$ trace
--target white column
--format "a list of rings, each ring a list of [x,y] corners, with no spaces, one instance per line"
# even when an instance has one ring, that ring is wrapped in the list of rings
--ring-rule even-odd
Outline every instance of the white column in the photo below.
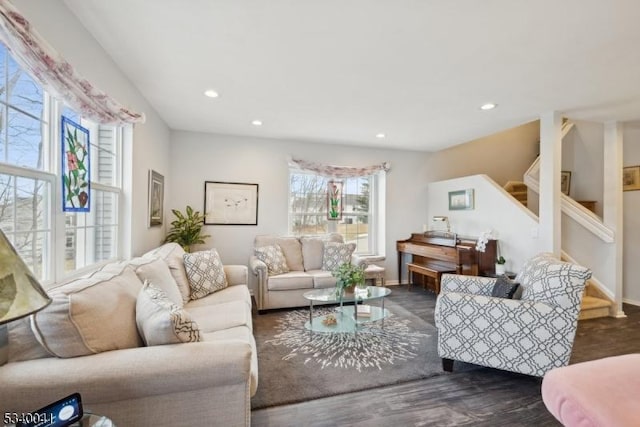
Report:
[[[604,203],[603,218],[604,224],[615,232],[614,242],[615,248],[615,256],[613,269],[615,281],[614,285],[615,293],[615,315],[619,317],[624,315],[622,308],[623,286],[623,196],[622,179],[623,157],[623,131],[622,124],[618,122],[607,122],[604,127],[604,190],[603,199]]]
[[[560,187],[562,150],[561,149],[561,133],[562,117],[557,111],[541,114],[540,127],[540,180],[539,203],[539,228],[540,248],[544,251],[551,252],[560,258],[561,252],[561,192]]]

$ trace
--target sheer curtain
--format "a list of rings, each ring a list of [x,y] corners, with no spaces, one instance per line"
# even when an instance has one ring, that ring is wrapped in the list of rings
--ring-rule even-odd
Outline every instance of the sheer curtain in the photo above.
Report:
[[[326,165],[294,158],[290,157],[288,160],[289,166],[305,171],[312,172],[318,175],[333,178],[348,178],[361,177],[375,174],[382,171],[387,172],[390,170],[390,162],[385,162],[381,164],[364,167],[351,167]]]
[[[38,33],[13,5],[7,0],[0,0],[0,38],[23,68],[29,71],[43,86],[47,92],[62,100],[85,117],[102,124],[110,124],[143,123],[145,119],[144,114],[129,110],[77,74],[73,67],[45,40]]]

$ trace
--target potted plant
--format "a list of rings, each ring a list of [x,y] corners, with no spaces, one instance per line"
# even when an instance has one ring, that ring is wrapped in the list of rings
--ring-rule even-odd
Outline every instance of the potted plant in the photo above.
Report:
[[[171,228],[165,239],[165,243],[170,242],[177,242],[187,252],[191,252],[191,246],[195,244],[201,244],[205,243],[204,239],[211,236],[201,234],[204,223],[204,216],[198,211],[194,211],[191,206],[186,206],[186,215],[175,209],[171,209],[176,218],[171,224]]]
[[[365,265],[356,266],[356,265],[349,263],[342,263],[336,270],[332,272],[332,275],[337,278],[336,288],[346,294],[353,293],[356,286],[364,286],[365,282],[365,272],[364,274]]]
[[[496,259],[495,268],[495,274],[498,275],[504,275],[506,271],[505,268],[506,259],[501,255]]]

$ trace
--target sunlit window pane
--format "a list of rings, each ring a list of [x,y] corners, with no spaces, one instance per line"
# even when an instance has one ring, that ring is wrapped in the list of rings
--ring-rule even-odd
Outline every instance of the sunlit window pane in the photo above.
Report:
[[[289,232],[295,235],[321,234],[329,231],[330,220],[327,219],[327,187],[329,179],[317,175],[294,172],[290,172],[290,181],[289,214],[290,220]],[[338,232],[344,236],[346,241],[356,243],[358,253],[371,253],[369,230],[368,224],[371,215],[369,203],[371,177],[366,177],[342,179],[343,191],[341,196],[342,204],[342,219],[335,222]]]
[[[43,88],[31,78],[29,74],[22,70],[15,61],[9,57],[8,66],[7,87],[8,103],[15,108],[38,119],[42,119],[44,96]]]

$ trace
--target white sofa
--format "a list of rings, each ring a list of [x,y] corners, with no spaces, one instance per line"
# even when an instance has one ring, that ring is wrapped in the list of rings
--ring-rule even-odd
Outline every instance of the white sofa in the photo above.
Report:
[[[253,249],[276,245],[282,250],[289,271],[282,274],[270,275],[267,265],[253,254],[249,262],[250,269],[257,281],[257,303],[259,311],[270,309],[305,306],[310,302],[303,297],[304,293],[314,289],[336,287],[336,279],[329,270],[322,268],[327,265],[324,258],[329,244],[344,244],[344,237],[338,233],[331,233],[326,235],[297,237],[291,236],[284,236],[262,235],[256,236]],[[351,262],[357,264],[364,263],[363,259],[355,255],[350,255]]]
[[[224,266],[228,287],[196,300],[189,300],[183,281],[187,279],[182,259],[184,252],[177,244],[167,244],[137,259],[122,263],[110,264],[87,276],[48,290],[54,303],[34,316],[9,324],[9,362],[0,368],[0,413],[21,412],[34,410],[74,392],[79,392],[87,409],[110,418],[117,426],[152,426],[207,425],[250,426],[250,397],[255,394],[258,382],[258,372],[256,348],[252,333],[251,301],[247,285],[247,266]],[[183,307],[200,328],[201,342],[144,346],[136,325],[136,300],[145,279],[155,284],[168,274],[176,289],[165,289],[167,280],[159,287],[174,298],[183,299]]]

